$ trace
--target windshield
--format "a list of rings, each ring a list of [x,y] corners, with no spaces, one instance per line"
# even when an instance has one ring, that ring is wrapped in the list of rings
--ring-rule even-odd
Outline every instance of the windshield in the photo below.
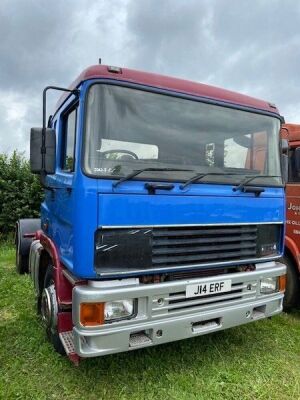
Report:
[[[185,181],[197,174],[207,174],[200,182],[237,183],[250,174],[263,176],[253,179],[253,184],[270,185],[274,186],[282,184],[279,157],[279,134],[280,124],[278,119],[272,117],[182,98],[114,85],[94,84],[88,91],[84,159],[84,171],[90,175],[105,178],[119,179],[137,170],[147,169],[132,179],[179,181]]]

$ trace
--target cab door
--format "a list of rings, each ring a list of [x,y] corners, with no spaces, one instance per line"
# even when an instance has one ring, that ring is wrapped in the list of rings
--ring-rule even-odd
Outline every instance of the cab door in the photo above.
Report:
[[[74,192],[75,188],[76,160],[76,144],[78,120],[78,103],[72,103],[60,116],[57,126],[58,136],[57,167],[55,176],[49,178],[49,184],[54,188],[51,194],[48,195],[48,201],[51,211],[51,220],[49,224],[49,233],[58,248],[59,254],[63,263],[71,269],[73,268],[74,238],[74,226],[75,220],[74,205],[75,197]]]

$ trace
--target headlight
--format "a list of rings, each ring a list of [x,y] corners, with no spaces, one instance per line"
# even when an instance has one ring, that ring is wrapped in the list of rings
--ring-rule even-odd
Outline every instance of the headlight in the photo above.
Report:
[[[104,316],[105,322],[108,322],[122,319],[126,319],[130,318],[134,316],[136,312],[136,299],[128,299],[124,300],[118,300],[107,302],[105,304],[104,312]]]
[[[271,278],[265,278],[260,281],[260,293],[263,294],[270,294],[274,293],[278,291],[278,277],[273,277]]]

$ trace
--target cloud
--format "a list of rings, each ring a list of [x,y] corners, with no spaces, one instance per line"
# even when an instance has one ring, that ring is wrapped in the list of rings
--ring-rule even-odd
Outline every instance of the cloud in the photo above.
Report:
[[[161,73],[216,85],[275,102],[288,122],[300,122],[299,78],[300,43],[300,3],[293,0],[275,0],[271,2],[260,0],[228,0],[224,1],[212,0],[138,0],[101,0],[54,1],[38,0],[2,0],[0,4],[0,65],[0,152],[9,151],[16,147],[28,151],[29,127],[41,125],[41,94],[44,87],[50,84],[67,85],[88,65],[97,63],[99,56],[106,63]],[[55,96],[49,100],[51,105],[55,101]]]
[[[210,55],[210,43],[211,41],[209,28],[212,10],[209,1],[204,1],[191,0],[188,2],[147,0],[139,2],[131,1],[127,21],[128,32],[132,37],[132,46],[134,50],[131,57],[131,63],[143,69],[150,71],[170,74],[190,78],[202,76],[206,78],[207,72],[207,61],[204,56]]]
[[[174,2],[170,0],[162,2],[150,0],[149,1],[131,2],[131,12],[128,18],[128,31],[134,36],[135,51],[133,55],[133,62],[146,69],[179,76],[242,92],[254,97],[262,98],[276,103],[288,120],[296,116],[288,113],[291,104],[295,103],[299,104],[299,88],[300,33],[299,29],[300,17],[300,3],[290,0],[284,2],[277,0],[271,2],[257,0],[249,2],[245,0],[239,1],[232,0],[220,1],[215,0],[205,1]],[[298,120],[300,124],[300,114]]]
[[[108,61],[113,60],[117,63],[121,61],[116,43],[120,44],[121,49],[122,24],[126,14],[124,10],[126,3],[122,6],[117,7],[117,1],[111,1],[108,8],[107,2],[80,0],[76,2],[71,0],[51,2],[44,0],[28,0],[23,3],[17,0],[2,0],[0,6],[0,37],[5,39],[0,40],[0,59],[1,63],[0,76],[1,109],[0,118],[0,152],[9,152],[16,148],[28,154],[30,126],[41,126],[42,99],[42,91],[45,86],[52,84],[68,86],[82,70],[88,65],[97,63],[99,56]],[[49,100],[50,110],[58,96],[50,95]],[[11,120],[11,115],[20,116]]]
[[[28,105],[27,94],[23,95],[12,91],[0,91],[0,111],[1,121],[0,150],[1,152],[10,153],[15,149],[19,149],[19,151],[24,152],[28,155],[29,147],[29,135],[30,119],[32,118],[37,121],[41,119],[39,106],[38,102],[33,99],[30,103],[30,110]]]

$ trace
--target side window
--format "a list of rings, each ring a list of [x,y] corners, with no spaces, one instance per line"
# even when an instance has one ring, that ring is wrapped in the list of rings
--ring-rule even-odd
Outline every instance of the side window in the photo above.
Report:
[[[61,166],[63,170],[73,172],[75,164],[75,151],[76,129],[77,111],[77,107],[67,114],[63,116],[63,122],[62,127],[63,125],[62,144],[62,164]]]

